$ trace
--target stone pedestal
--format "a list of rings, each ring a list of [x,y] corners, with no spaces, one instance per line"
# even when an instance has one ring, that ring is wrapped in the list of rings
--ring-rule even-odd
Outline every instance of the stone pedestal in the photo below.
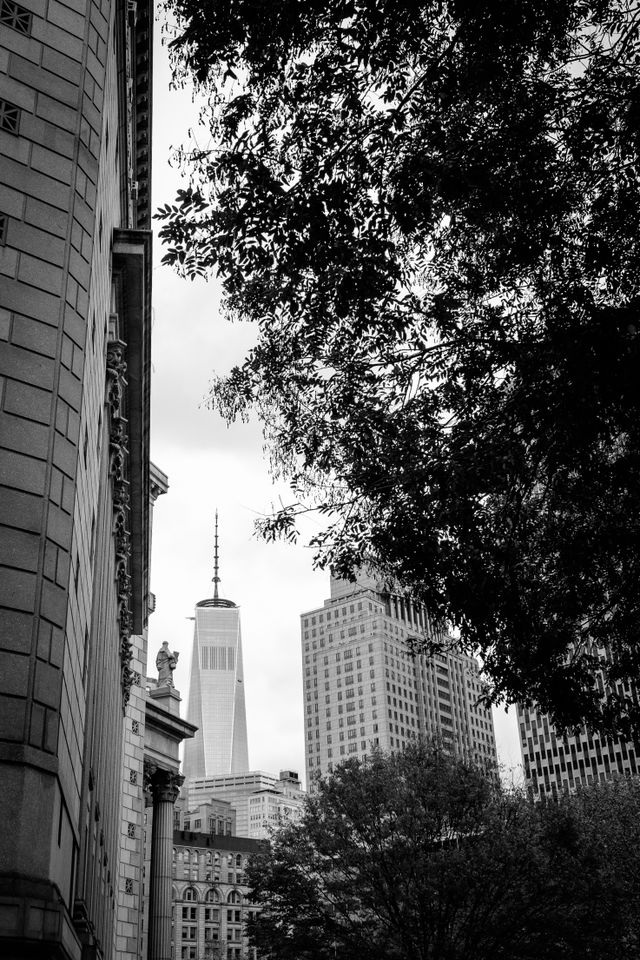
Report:
[[[173,809],[183,778],[174,772],[157,768],[150,778],[150,786],[153,799],[153,809],[148,942],[148,960],[171,960],[172,864],[173,834]]]
[[[179,705],[181,701],[180,693],[174,687],[166,686],[160,686],[149,690],[148,696],[156,705],[174,716],[179,717],[180,713]]]

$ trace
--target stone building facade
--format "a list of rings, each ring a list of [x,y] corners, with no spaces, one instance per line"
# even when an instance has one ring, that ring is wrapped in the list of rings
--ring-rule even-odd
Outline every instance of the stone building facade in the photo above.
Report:
[[[307,778],[309,784],[349,757],[365,757],[375,747],[387,752],[403,748],[410,738],[422,735],[439,737],[445,746],[492,772],[498,768],[492,713],[481,702],[482,682],[476,659],[446,648],[432,657],[411,654],[411,638],[437,639],[428,612],[390,591],[388,587],[363,574],[355,584],[331,577],[331,596],[322,607],[302,614],[301,621]]]
[[[248,945],[244,924],[258,911],[248,898],[248,888],[244,882],[244,873],[249,857],[259,855],[262,848],[261,842],[245,838],[202,834],[175,830],[173,860],[173,934],[172,957],[176,960],[255,960],[255,950]]]
[[[147,691],[145,682],[138,682],[138,678],[144,678],[147,668],[147,633],[131,636],[132,650],[131,669],[136,682],[132,684],[129,699],[125,709],[122,735],[123,749],[117,918],[116,923],[116,960],[139,960],[142,940],[142,892],[143,886],[145,802],[144,750],[146,730],[146,711]],[[155,464],[150,463],[150,514],[153,514],[155,500],[168,491],[168,478]],[[151,608],[156,604],[152,597]]]
[[[0,817],[0,956],[5,957],[109,958],[115,955],[124,716],[133,686],[140,682],[131,637],[144,634],[149,607],[149,404],[151,280],[150,187],[150,91],[152,4],[107,0],[2,0],[0,7],[0,549]]]

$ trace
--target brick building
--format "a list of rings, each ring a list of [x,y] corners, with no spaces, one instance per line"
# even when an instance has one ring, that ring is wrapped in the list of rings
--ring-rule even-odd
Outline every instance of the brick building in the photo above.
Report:
[[[141,757],[141,700],[130,692],[140,682],[142,645],[131,640],[144,634],[149,607],[149,404],[151,267],[150,200],[150,82],[152,3],[115,0],[0,0],[0,560],[0,817],[0,953],[1,957],[111,958],[116,951],[120,849],[125,848],[121,812],[123,740],[130,746],[128,777],[138,777],[136,750]],[[127,819],[126,831],[140,829],[141,810]]]

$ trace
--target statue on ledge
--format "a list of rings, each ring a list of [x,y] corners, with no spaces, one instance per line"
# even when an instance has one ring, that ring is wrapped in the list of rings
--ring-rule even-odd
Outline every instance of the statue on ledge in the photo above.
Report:
[[[177,651],[170,651],[168,647],[168,642],[164,641],[156,659],[156,667],[158,671],[158,687],[174,687],[172,675],[176,668],[179,655]]]

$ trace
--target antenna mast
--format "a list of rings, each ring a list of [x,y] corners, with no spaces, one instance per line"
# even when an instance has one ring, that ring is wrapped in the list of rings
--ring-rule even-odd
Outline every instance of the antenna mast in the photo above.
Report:
[[[218,512],[216,508],[215,515],[215,525],[214,548],[214,575],[212,579],[214,586],[214,599],[217,600],[219,596],[218,589],[218,585],[220,581],[219,572],[218,536]]]

